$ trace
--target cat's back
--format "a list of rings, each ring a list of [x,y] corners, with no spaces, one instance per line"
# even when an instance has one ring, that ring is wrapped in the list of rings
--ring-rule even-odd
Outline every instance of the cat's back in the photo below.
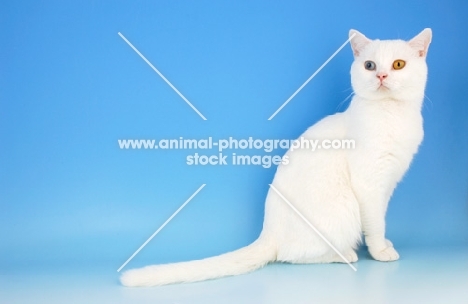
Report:
[[[335,114],[327,116],[322,119],[307,129],[302,135],[304,138],[317,140],[321,141],[326,140],[330,140],[343,139],[346,134],[346,124],[345,113],[335,113]]]
[[[345,164],[345,154],[343,149],[337,148],[336,144],[341,144],[347,134],[345,113],[337,113],[325,117],[307,129],[296,141],[287,152],[285,156],[288,160],[287,165],[279,165],[274,181],[284,179],[283,183],[289,183],[290,180],[295,180],[297,176],[308,176],[307,180],[318,180],[330,174],[332,167],[336,167],[336,171],[341,171]]]

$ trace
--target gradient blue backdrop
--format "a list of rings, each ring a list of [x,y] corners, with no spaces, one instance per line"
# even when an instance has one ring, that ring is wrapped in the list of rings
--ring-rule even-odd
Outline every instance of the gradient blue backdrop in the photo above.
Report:
[[[426,27],[432,27],[433,39],[428,56],[429,76],[423,112],[426,136],[410,170],[392,198],[388,214],[388,234],[398,248],[468,244],[468,79],[467,1],[317,1],[148,1],[144,2],[90,1],[3,1],[0,6],[0,270],[5,273],[25,268],[61,269],[78,265],[103,265],[113,273],[202,183],[207,185],[174,220],[131,261],[127,268],[148,264],[196,259],[232,250],[253,241],[261,231],[265,194],[276,169],[253,166],[186,166],[184,157],[196,151],[131,151],[118,149],[117,139],[142,139],[227,137],[294,138],[322,117],[346,108],[347,103],[339,105],[350,93],[349,67],[353,59],[348,45],[271,121],[266,120],[345,40],[350,28],[358,29],[371,38],[389,39],[393,38],[410,39]],[[209,119],[204,121],[117,35],[120,31]]]

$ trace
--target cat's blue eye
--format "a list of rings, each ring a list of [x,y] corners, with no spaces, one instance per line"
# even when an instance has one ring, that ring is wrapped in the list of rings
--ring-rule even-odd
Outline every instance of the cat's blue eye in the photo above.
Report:
[[[368,70],[375,70],[376,68],[376,64],[372,61],[366,61],[364,64],[365,69]]]

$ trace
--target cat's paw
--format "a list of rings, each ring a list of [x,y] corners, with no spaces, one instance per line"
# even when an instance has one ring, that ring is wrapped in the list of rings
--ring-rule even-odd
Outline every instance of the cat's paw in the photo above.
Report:
[[[394,247],[392,242],[390,240],[386,239],[385,240],[387,247]]]
[[[357,262],[358,261],[358,257],[357,253],[353,250],[344,255],[345,258],[351,263]]]
[[[352,250],[348,252],[344,254],[343,253],[343,257],[346,258],[347,261],[346,261],[340,256],[338,254],[334,254],[330,261],[330,262],[345,263],[350,262],[348,263],[353,263],[358,261],[358,256],[354,250]]]
[[[398,260],[399,259],[399,255],[397,251],[392,247],[394,246],[390,246],[381,250],[375,250],[369,249],[369,251],[371,255],[375,260],[387,262],[392,261]]]

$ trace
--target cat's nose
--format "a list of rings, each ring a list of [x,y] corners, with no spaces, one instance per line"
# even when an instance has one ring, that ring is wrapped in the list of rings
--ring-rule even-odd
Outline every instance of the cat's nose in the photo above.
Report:
[[[388,74],[386,73],[380,72],[376,74],[377,78],[379,78],[381,82],[386,78],[387,78]]]

